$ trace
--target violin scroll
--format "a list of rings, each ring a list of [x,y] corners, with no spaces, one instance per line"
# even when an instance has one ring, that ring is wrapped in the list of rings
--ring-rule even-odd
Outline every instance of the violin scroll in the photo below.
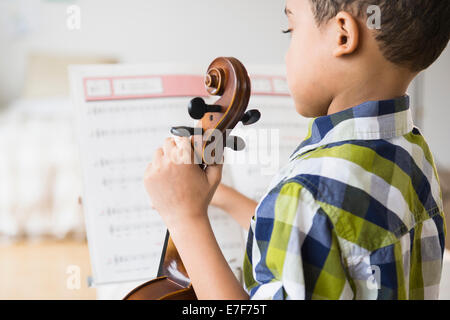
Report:
[[[239,151],[245,149],[245,143],[242,138],[228,136],[233,128],[241,121],[246,125],[255,124],[260,118],[260,113],[256,110],[251,110],[245,113],[249,101],[251,90],[251,83],[245,67],[236,58],[225,58],[221,57],[214,60],[209,67],[205,77],[205,86],[208,93],[214,96],[221,96],[213,105],[207,105],[203,99],[199,97],[192,99],[189,104],[188,109],[189,115],[194,119],[199,120],[196,126],[202,129],[203,135],[193,134],[195,132],[194,128],[188,128],[182,132],[177,128],[172,128],[171,132],[176,135],[191,136],[193,148],[196,153],[204,164],[214,164],[216,160],[222,159],[223,151],[224,147],[229,147],[234,150]]]
[[[209,94],[214,95],[222,95],[223,93],[223,88],[226,86],[224,85],[225,77],[224,70],[213,67],[211,67],[208,71],[205,77],[205,85],[207,90]]]

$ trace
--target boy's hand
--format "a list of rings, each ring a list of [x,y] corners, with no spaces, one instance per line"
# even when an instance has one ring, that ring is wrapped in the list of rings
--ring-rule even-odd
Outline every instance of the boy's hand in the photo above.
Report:
[[[194,160],[194,153],[189,138],[167,138],[164,144],[163,148],[159,148],[154,155],[153,162],[149,164],[146,170],[144,180],[146,189],[152,201],[152,205],[162,217],[168,227],[172,225],[186,222],[207,216],[207,209],[209,204],[222,177],[222,165],[209,166],[204,172]]]

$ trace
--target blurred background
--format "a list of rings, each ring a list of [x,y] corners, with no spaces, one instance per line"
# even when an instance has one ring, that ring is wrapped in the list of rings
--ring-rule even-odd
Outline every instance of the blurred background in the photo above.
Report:
[[[74,133],[66,66],[72,64],[113,63],[177,63],[207,66],[216,56],[235,56],[248,65],[283,64],[289,38],[279,32],[287,25],[284,16],[284,1],[262,0],[197,0],[193,1],[173,0],[77,0],[0,0],[0,149],[0,299],[97,299],[96,288],[88,288],[86,279],[90,274],[90,264],[85,234],[83,212],[80,203],[81,186],[76,137]],[[421,128],[433,151],[440,175],[446,211],[450,211],[450,50],[449,48],[429,70],[420,75],[410,89],[417,127]],[[450,277],[445,266],[441,298],[450,298]],[[71,286],[73,274],[81,276],[80,286]]]

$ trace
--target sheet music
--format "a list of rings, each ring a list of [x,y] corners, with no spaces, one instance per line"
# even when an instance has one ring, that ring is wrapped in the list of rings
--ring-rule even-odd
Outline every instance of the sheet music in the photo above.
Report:
[[[192,97],[203,96],[210,104],[217,98],[209,97],[203,86],[203,69],[181,66],[147,66],[104,65],[100,66],[78,66],[70,68],[71,92],[76,113],[84,186],[83,201],[94,284],[143,282],[155,277],[159,264],[166,228],[158,214],[152,207],[143,185],[143,174],[155,151],[170,134],[170,128],[174,126],[194,126],[195,122],[187,114],[187,104]],[[261,122],[250,127],[262,135],[270,130],[282,129],[273,136],[281,141],[279,159],[275,159],[259,140],[257,145],[250,143],[251,147],[239,153],[246,157],[260,149],[268,157],[261,163],[224,166],[224,182],[233,186],[252,198],[259,200],[272,176],[299,143],[306,127],[295,113],[288,93],[285,77],[257,75],[251,77],[253,94],[248,108],[258,107],[262,114]],[[214,232],[225,257],[236,274],[241,270],[245,247],[245,236],[237,223],[221,210],[211,207],[208,212]],[[240,127],[232,134],[243,134],[244,140],[246,128]],[[290,123],[279,119],[294,119]]]

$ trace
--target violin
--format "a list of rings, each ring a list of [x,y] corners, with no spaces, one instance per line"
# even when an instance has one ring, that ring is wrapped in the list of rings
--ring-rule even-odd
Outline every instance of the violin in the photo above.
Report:
[[[200,167],[204,170],[207,166],[216,164],[223,159],[224,148],[228,147],[238,152],[245,148],[245,143],[242,138],[230,135],[231,131],[241,120],[245,126],[259,121],[261,115],[258,110],[251,110],[246,112],[251,92],[251,83],[246,70],[242,63],[234,58],[221,57],[214,60],[208,68],[205,79],[206,90],[211,95],[221,97],[212,105],[207,105],[203,99],[198,97],[191,100],[188,107],[189,116],[198,121],[195,128],[187,127],[173,127],[170,132],[175,136],[190,137],[194,153],[199,162]],[[125,296],[123,300],[197,300],[195,292],[184,265],[168,231],[167,230],[160,262],[157,277],[137,287]]]

